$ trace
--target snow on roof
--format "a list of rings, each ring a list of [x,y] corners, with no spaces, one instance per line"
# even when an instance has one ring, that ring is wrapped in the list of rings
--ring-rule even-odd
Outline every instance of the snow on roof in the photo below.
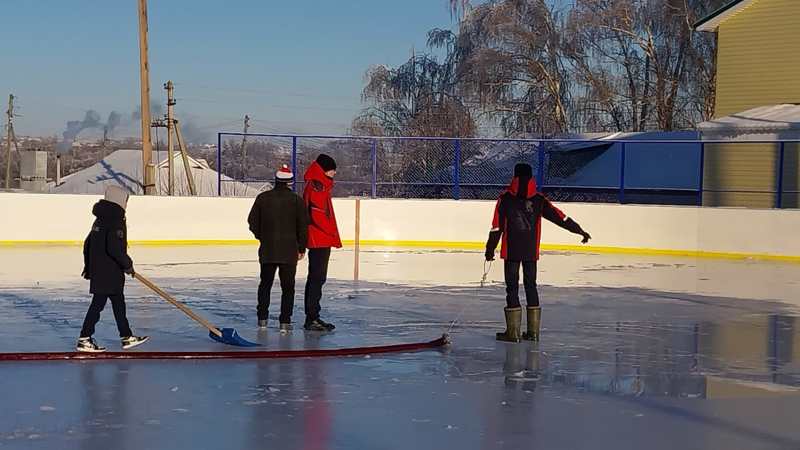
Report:
[[[122,150],[114,152],[90,167],[62,178],[62,183],[57,186],[50,182],[49,191],[53,193],[86,194],[102,194],[109,185],[116,185],[124,188],[134,195],[143,193],[141,182],[142,176],[142,152],[138,150]],[[205,160],[187,157],[194,180],[198,196],[216,196],[218,192],[218,173],[209,167]],[[222,195],[252,197],[258,194],[260,190],[234,180],[222,174]],[[168,195],[168,159],[155,151],[153,155],[156,162],[156,185],[157,195]],[[189,187],[180,153],[176,152],[174,160],[175,195],[189,195]]]
[[[793,131],[800,131],[800,105],[790,104],[779,104],[759,107],[742,112],[704,122],[698,125],[698,129],[703,133],[716,132],[730,132],[760,134]]]
[[[755,0],[732,0],[702,19],[695,23],[695,30],[700,31],[711,32],[716,31],[719,26],[724,22],[742,11],[755,2]]]
[[[591,139],[591,141],[571,142],[547,142],[545,146],[547,154],[544,169],[545,179],[538,182],[545,184],[590,187],[618,186],[621,148],[620,140],[626,141],[626,185],[635,188],[696,189],[700,144],[691,142],[700,139],[696,131],[656,131],[652,132],[623,132],[579,134],[562,137],[566,139]],[[505,183],[512,173],[514,165],[519,162],[527,162],[538,168],[537,142],[496,141],[487,143],[482,152],[470,158],[460,167],[461,182],[480,184]],[[449,172],[444,174],[436,181],[450,180]]]

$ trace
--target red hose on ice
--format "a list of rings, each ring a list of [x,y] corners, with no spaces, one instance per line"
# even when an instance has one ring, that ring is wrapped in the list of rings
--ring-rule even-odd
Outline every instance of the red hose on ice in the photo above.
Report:
[[[64,361],[97,360],[191,360],[202,359],[206,360],[227,359],[277,359],[327,357],[355,356],[388,353],[407,352],[438,348],[450,344],[449,336],[445,335],[435,340],[427,342],[380,346],[331,349],[284,350],[261,351],[257,350],[249,351],[191,352],[107,352],[101,353],[55,352],[7,353],[0,353],[0,361]]]

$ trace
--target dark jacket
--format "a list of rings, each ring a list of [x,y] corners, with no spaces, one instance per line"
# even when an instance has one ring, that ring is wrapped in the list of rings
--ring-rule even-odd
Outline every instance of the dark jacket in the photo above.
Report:
[[[332,202],[331,192],[334,186],[334,181],[325,174],[319,163],[313,162],[309,167],[304,176],[306,182],[303,197],[309,217],[310,222],[308,234],[308,248],[341,248],[342,246]]]
[[[101,200],[94,205],[92,213],[96,217],[91,230],[84,243],[84,277],[90,280],[90,294],[122,294],[125,282],[125,272],[133,272],[133,263],[127,252],[127,232],[124,209],[116,204],[105,200]]]
[[[543,195],[536,192],[536,183],[534,178],[522,178],[514,177],[509,187],[498,199],[492,223],[492,228],[486,247],[487,256],[493,253],[502,236],[501,253],[502,258],[511,261],[535,261],[539,259],[541,232],[541,219],[545,218],[560,227],[577,234],[583,234],[581,227],[556,207]]]
[[[297,264],[298,260],[298,253],[305,253],[307,244],[308,220],[304,204],[302,198],[290,190],[286,184],[278,183],[274,189],[258,195],[253,205],[248,218],[249,229],[260,243],[259,252],[260,263]]]

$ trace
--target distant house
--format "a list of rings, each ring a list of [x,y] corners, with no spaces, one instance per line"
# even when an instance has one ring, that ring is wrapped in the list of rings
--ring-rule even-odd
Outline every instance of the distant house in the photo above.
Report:
[[[695,26],[697,31],[716,32],[718,37],[715,119],[699,126],[704,139],[764,140],[800,138],[800,109],[793,106],[800,103],[800,35],[797,31],[800,17],[800,0],[731,0],[718,10],[698,22]],[[703,203],[710,206],[785,207],[800,207],[797,191],[798,167],[798,146],[791,144],[785,145],[782,152],[780,146],[764,144],[708,144],[705,151],[704,196]],[[783,173],[776,172],[783,159]]]
[[[47,186],[50,193],[81,194],[103,194],[107,186],[114,185],[122,187],[134,195],[143,193],[141,181],[142,163],[142,152],[138,150],[117,150],[92,166],[62,178],[59,184],[51,183]],[[218,196],[219,173],[209,167],[206,161],[189,157],[188,159],[198,196]],[[264,186],[253,186],[242,183],[223,175],[221,186],[223,196],[255,197]],[[157,153],[153,154],[156,164],[156,195],[168,195],[168,160]],[[180,153],[177,153],[174,160],[175,195],[185,196],[190,195],[189,187]]]
[[[528,162],[533,166],[540,186],[555,199],[578,201],[619,201],[622,164],[622,143],[617,141],[625,141],[625,171],[624,184],[627,201],[639,203],[696,204],[700,181],[700,144],[680,142],[698,140],[698,132],[683,132],[657,132],[580,135],[573,136],[563,142],[543,141],[500,141],[483,143],[484,150],[465,161],[460,169],[462,197],[493,198],[509,182],[515,163]],[[437,182],[452,182],[449,173],[442,173]],[[538,161],[540,147],[544,153],[543,166]]]

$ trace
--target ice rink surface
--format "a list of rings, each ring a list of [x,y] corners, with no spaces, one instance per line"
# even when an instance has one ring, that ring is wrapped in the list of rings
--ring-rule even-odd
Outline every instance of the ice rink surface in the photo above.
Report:
[[[538,269],[544,324],[541,343],[504,344],[495,341],[494,332],[502,330],[504,295],[501,263],[495,262],[485,287],[478,285],[483,271],[482,251],[368,248],[361,253],[361,282],[353,282],[353,252],[346,249],[334,253],[322,316],[339,327],[327,335],[302,332],[302,295],[306,262],[301,262],[294,319],[299,328],[286,337],[279,334],[274,319],[265,333],[256,330],[255,308],[258,267],[253,246],[131,248],[138,270],[217,325],[236,328],[243,336],[273,349],[336,348],[427,341],[449,331],[454,342],[448,350],[345,358],[245,361],[0,362],[0,448],[115,449],[185,448],[378,449],[800,449],[800,265],[758,261],[733,261],[641,256],[545,253]],[[88,284],[79,277],[82,261],[78,247],[0,248],[0,352],[71,351],[89,302]],[[135,281],[127,281],[128,316],[135,332],[153,337],[141,351],[238,351],[209,340],[203,329]],[[105,308],[96,338],[112,350],[119,350],[110,306]],[[276,285],[271,311],[276,318],[278,301]]]

